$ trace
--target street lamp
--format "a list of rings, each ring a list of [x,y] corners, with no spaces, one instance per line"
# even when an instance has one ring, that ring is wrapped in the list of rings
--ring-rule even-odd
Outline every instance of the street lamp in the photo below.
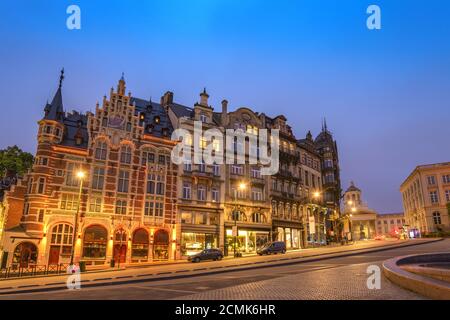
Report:
[[[75,217],[74,229],[72,241],[72,247],[71,254],[70,265],[73,266],[74,255],[76,242],[76,236],[78,232],[78,228],[79,212],[81,204],[81,197],[82,193],[83,183],[85,176],[85,172],[81,170],[76,173],[76,177],[80,180],[80,185],[78,197],[78,203],[76,212]]]
[[[233,215],[234,225],[234,233],[235,231],[234,240],[234,245],[233,247],[234,257],[236,257],[237,235],[238,237],[237,218],[237,190],[235,190],[234,197],[234,211]],[[243,192],[246,188],[247,187],[245,183],[243,182],[242,182],[238,185],[238,189]]]

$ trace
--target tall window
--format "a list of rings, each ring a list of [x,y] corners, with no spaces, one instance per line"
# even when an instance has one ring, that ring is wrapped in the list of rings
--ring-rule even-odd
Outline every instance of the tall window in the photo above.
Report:
[[[164,185],[163,176],[159,175],[157,175],[156,192],[157,195],[164,195]]]
[[[77,210],[78,204],[78,195],[74,194],[62,194],[61,199],[60,205],[60,209],[67,210]]]
[[[104,181],[105,169],[103,168],[95,167],[93,171],[92,184],[92,188],[97,190],[101,190],[103,189]]]
[[[96,142],[95,153],[95,158],[101,160],[106,160],[107,154],[107,146],[106,142],[102,141],[98,141]]]
[[[433,212],[433,220],[434,224],[439,225],[441,224],[441,217],[440,212]]]
[[[213,188],[211,192],[212,200],[214,202],[219,202],[219,193],[218,189],[214,188]]]
[[[446,201],[449,202],[450,202],[450,190],[445,190]]]
[[[190,160],[185,160],[184,163],[184,171],[187,172],[191,172],[192,170],[192,161]]]
[[[252,178],[261,178],[261,172],[260,168],[252,168],[251,172]]]
[[[44,218],[44,209],[39,209],[37,219],[38,222],[43,222]]]
[[[147,193],[150,194],[154,194],[155,192],[155,178],[156,180],[155,174],[149,173],[147,176]]]
[[[265,215],[264,215],[260,213],[253,213],[252,216],[252,222],[257,223],[265,223],[267,222],[266,219]]]
[[[436,180],[435,176],[428,176],[427,179],[428,185],[434,185],[436,184]]]
[[[142,165],[146,165],[148,163],[154,163],[155,161],[155,154],[151,152],[145,151],[142,154],[141,161]]]
[[[33,182],[33,178],[30,178],[28,186],[28,193],[32,193]]]
[[[239,165],[232,165],[231,168],[231,173],[237,175],[242,175],[243,173],[243,167]]]
[[[262,201],[263,199],[262,193],[261,189],[254,188],[253,190],[252,188],[252,200],[257,201]]]
[[[144,211],[144,215],[147,216],[154,216],[154,202],[152,201],[146,201],[145,204]]]
[[[97,212],[97,213],[101,212],[101,208],[102,198],[100,197],[92,197],[94,198],[90,198],[89,211],[92,212]]]
[[[443,175],[442,178],[443,183],[445,184],[449,184],[450,182],[450,174],[446,174],[448,175]]]
[[[204,173],[206,170],[206,166],[203,160],[202,161],[198,166],[199,168],[199,172],[200,172]]]
[[[183,186],[183,199],[191,199],[191,184],[189,183],[184,183]]]
[[[163,217],[164,215],[164,203],[159,201],[155,202],[151,201],[146,201],[145,204],[144,210],[144,214],[145,216],[158,217]]]
[[[66,224],[57,224],[52,229],[50,241],[52,248],[59,247],[59,254],[68,256],[71,252],[73,235],[73,226]]]
[[[125,200],[117,200],[116,203],[116,208],[115,213],[118,214],[122,215],[126,215],[127,209],[127,201]]]
[[[439,199],[438,200],[438,195],[437,191],[430,191],[430,197],[431,203],[436,204],[434,203],[438,203]]]
[[[121,163],[125,163],[127,164],[131,163],[131,159],[132,155],[131,148],[129,145],[124,145],[121,147],[120,156],[120,161]]]
[[[118,188],[118,192],[128,192],[129,182],[129,173],[130,172],[121,170],[119,171]]]
[[[67,164],[66,177],[66,185],[69,186],[78,186],[80,181],[76,176],[76,171],[79,170],[79,165],[78,165],[74,163],[69,163]]]
[[[220,176],[220,169],[219,165],[214,163],[212,167],[213,171],[213,175],[216,176]]]
[[[201,201],[205,201],[206,199],[206,191],[204,186],[203,185],[199,185],[197,191],[197,199]]]
[[[207,116],[203,114],[201,114],[200,117],[200,121],[204,123],[208,122],[207,121]]]
[[[40,179],[39,177],[38,184],[38,188],[37,193],[42,194],[44,193],[45,189],[45,178],[41,177]]]
[[[156,175],[152,173],[149,173],[147,177],[147,193],[150,194],[164,195],[164,187],[163,176],[161,175]]]

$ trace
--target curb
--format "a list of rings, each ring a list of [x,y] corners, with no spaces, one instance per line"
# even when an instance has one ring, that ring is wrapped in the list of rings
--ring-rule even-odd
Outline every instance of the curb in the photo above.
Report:
[[[384,275],[392,282],[399,286],[420,294],[434,300],[450,300],[450,284],[444,281],[421,275],[422,274],[413,273],[399,267],[401,265],[406,265],[416,260],[425,259],[420,262],[425,262],[427,258],[437,259],[440,254],[438,253],[431,253],[433,254],[410,255],[397,257],[384,261],[382,265]],[[448,256],[450,253],[446,252],[441,254]]]
[[[152,273],[130,276],[114,277],[86,280],[81,281],[84,288],[91,288],[103,286],[112,286],[144,282],[152,282],[159,281],[211,275],[230,272],[242,271],[283,266],[320,261],[343,257],[354,256],[363,253],[370,253],[390,250],[398,248],[414,246],[432,243],[442,241],[443,237],[438,239],[431,240],[424,242],[414,242],[395,245],[382,246],[375,248],[357,249],[346,251],[342,253],[325,253],[303,257],[291,257],[274,260],[269,262],[261,261],[250,262],[236,265],[209,267],[205,267],[189,270],[178,270],[171,272],[162,272]],[[59,283],[32,285],[27,285],[15,287],[5,287],[0,289],[0,296],[5,295],[44,292],[67,290],[66,282],[57,282]],[[190,274],[182,274],[186,272],[196,272],[199,271],[206,271],[206,272]],[[115,279],[122,279],[124,280],[112,281]],[[165,275],[161,277],[154,277],[159,275]],[[56,285],[51,287],[48,285]]]

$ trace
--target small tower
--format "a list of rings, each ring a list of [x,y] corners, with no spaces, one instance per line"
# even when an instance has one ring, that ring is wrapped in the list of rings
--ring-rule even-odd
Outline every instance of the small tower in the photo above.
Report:
[[[209,96],[207,92],[206,93],[206,89],[205,87],[203,91],[200,95],[201,99],[200,100],[200,105],[207,107],[208,107],[208,100]]]
[[[58,88],[53,98],[51,104],[47,103],[44,109],[44,117],[38,122],[39,126],[38,139],[38,143],[46,142],[52,144],[59,143],[63,137],[64,129],[64,113],[62,97],[62,83],[64,79],[64,68],[61,71]]]
[[[124,77],[124,73],[122,73],[122,75],[118,83],[117,89],[117,93],[122,96],[125,95],[126,85]]]
[[[350,186],[346,191],[344,197],[345,201],[344,206],[347,208],[357,207],[361,206],[362,203],[361,198],[361,190],[355,186],[354,182],[352,180]]]

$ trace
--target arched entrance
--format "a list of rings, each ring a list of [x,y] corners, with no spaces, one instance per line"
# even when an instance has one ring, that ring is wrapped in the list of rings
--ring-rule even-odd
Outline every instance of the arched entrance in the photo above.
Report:
[[[124,263],[126,262],[127,244],[127,235],[126,231],[122,228],[116,231],[114,239],[113,255],[113,259],[117,262]]]
[[[83,240],[83,258],[92,259],[97,259],[99,260],[106,259],[107,237],[107,230],[105,227],[98,225],[93,225],[86,228]]]
[[[169,256],[169,235],[167,231],[165,230],[157,230],[154,236],[154,244],[153,248],[154,254],[153,253],[154,260],[168,260]]]
[[[29,242],[23,242],[16,246],[16,247],[14,251],[13,260],[13,264],[17,265],[20,267],[27,267],[30,265],[36,264],[37,262],[37,248],[33,243]]]
[[[149,236],[148,232],[144,229],[141,228],[136,230],[133,235],[132,242],[132,260],[137,261],[147,261],[148,259],[149,241]]]

